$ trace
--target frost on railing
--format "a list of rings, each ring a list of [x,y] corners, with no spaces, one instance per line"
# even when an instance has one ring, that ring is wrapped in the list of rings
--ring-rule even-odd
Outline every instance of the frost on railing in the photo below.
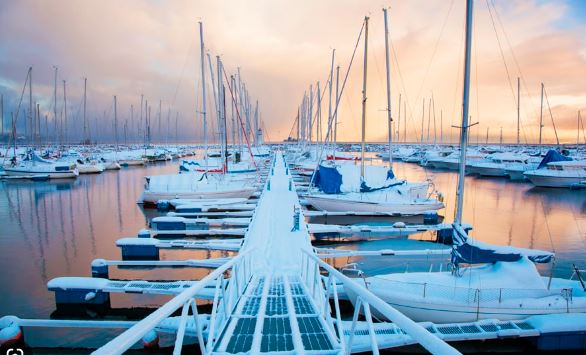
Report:
[[[319,314],[326,320],[332,334],[336,334],[337,339],[345,354],[352,353],[354,337],[357,332],[358,317],[361,311],[366,319],[371,350],[374,354],[378,354],[379,350],[371,308],[381,314],[394,323],[413,339],[431,353],[454,354],[459,354],[459,352],[418,324],[401,313],[369,291],[364,285],[357,283],[317,257],[312,251],[302,250],[301,278],[308,290],[310,295],[318,309]],[[350,329],[345,329],[341,317],[338,294],[338,288],[342,284],[345,291],[354,293],[357,297],[354,306],[354,312]],[[329,301],[333,297],[334,310],[332,310]]]
[[[252,277],[251,266],[251,253],[252,249],[248,249],[218,268],[194,285],[188,288],[142,320],[94,352],[94,354],[119,354],[129,349],[146,335],[151,332],[163,321],[172,315],[176,310],[181,309],[181,314],[174,347],[174,354],[180,354],[181,352],[187,325],[192,317],[201,352],[205,354],[211,352],[218,334],[224,323],[228,319],[240,296],[244,293],[247,284]],[[204,288],[213,285],[215,289],[212,310],[206,323],[198,314],[198,309],[195,295]],[[230,279],[225,277],[229,271]]]

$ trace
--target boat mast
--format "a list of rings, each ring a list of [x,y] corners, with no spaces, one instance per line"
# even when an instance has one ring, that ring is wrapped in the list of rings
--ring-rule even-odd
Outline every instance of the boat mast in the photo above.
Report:
[[[388,23],[387,8],[383,8],[384,18],[385,42],[385,49],[386,71],[386,80],[387,102],[388,128],[388,137],[389,163],[389,167],[392,167],[392,151],[391,147],[392,141],[392,125],[391,100],[391,95],[390,74],[389,51],[389,36]],[[400,108],[400,102],[399,105]]]
[[[235,107],[236,103],[235,98],[229,101],[231,101],[231,128],[232,144],[232,148],[235,153],[235,145],[237,144],[236,139],[236,134],[235,111]],[[231,92],[235,94],[236,88],[234,75],[230,75],[230,85],[232,89]]]
[[[518,146],[521,142],[521,78],[517,77],[517,144]]]
[[[334,146],[335,144],[334,153],[334,161],[335,159],[335,153],[337,145],[337,138],[338,116],[338,108],[340,96],[339,91],[339,73],[340,67],[339,64],[336,68],[336,79],[335,100],[335,109],[333,115],[334,113]]]
[[[365,169],[365,156],[365,142],[366,120],[366,103],[367,97],[366,93],[367,85],[367,69],[368,37],[368,22],[369,18],[367,15],[364,20],[365,22],[365,36],[364,55],[363,78],[362,101],[362,122],[361,157],[361,181],[364,181]]]
[[[329,104],[328,111],[329,109],[328,118],[328,124],[331,125],[332,121],[332,101],[333,79],[333,73],[334,63],[335,53],[335,49],[332,50],[331,63],[330,71],[329,88]],[[333,155],[335,161],[335,159],[336,147],[333,144]]]
[[[578,117],[577,138],[577,149],[579,148],[580,140],[580,127],[582,126],[583,129],[583,124],[581,124],[581,113],[579,109],[578,113]]]
[[[460,138],[460,162],[458,179],[457,198],[457,204],[454,223],[457,224],[461,224],[462,218],[462,212],[464,196],[464,187],[466,159],[466,152],[468,136],[469,91],[470,81],[471,47],[473,12],[473,0],[467,0],[466,5],[466,25],[465,60],[464,72],[463,97],[462,124]]]
[[[64,104],[64,117],[63,128],[64,132],[63,145],[64,145],[68,138],[68,130],[67,123],[68,125],[67,118],[67,105],[66,86],[66,82],[67,81],[63,80],[63,84]]]
[[[202,22],[199,22],[200,36],[200,54],[201,66],[201,70],[202,96],[202,113],[203,119],[204,141],[204,153],[205,167],[206,173],[208,168],[208,145],[207,130],[206,107],[206,100],[205,77],[205,55],[203,35],[203,26]]]
[[[309,108],[308,136],[308,140],[310,145],[312,143],[313,119],[312,121],[313,115],[313,100],[314,96],[313,91],[313,86],[311,83],[310,88]]]
[[[4,105],[3,94],[0,94],[0,117],[1,121],[0,124],[1,130],[0,139],[3,139],[4,137]]]
[[[87,86],[87,78],[84,78],[84,87],[83,106],[83,140],[83,144],[87,144],[87,131],[86,112],[86,102],[87,98],[86,94]]]
[[[119,150],[118,142],[117,127],[117,98],[115,94],[114,97],[114,129],[116,152],[120,151]]]
[[[542,128],[544,127],[543,122],[543,109],[544,89],[544,85],[545,84],[541,83],[541,99],[540,114],[540,118],[539,137],[539,145],[541,149],[542,141]]]
[[[33,142],[33,123],[32,125],[33,117],[33,110],[32,87],[32,65],[29,69],[29,106],[28,117],[29,121],[30,139],[29,144]]]
[[[224,116],[223,112],[224,106],[223,93],[222,88],[223,82],[221,72],[222,74],[222,65],[219,54],[216,57],[216,61],[217,79],[218,77],[217,86],[217,95],[218,117],[218,126],[220,145],[221,150],[220,155],[223,163],[223,173],[227,173],[227,163],[225,157],[226,151],[224,145],[224,135],[226,134],[224,124]]]
[[[57,83],[58,67],[54,65],[54,105],[53,109],[54,117],[54,129],[55,141],[57,141],[57,134],[58,136],[57,129]]]
[[[317,85],[317,111],[316,113],[317,117],[317,121],[316,126],[317,124],[316,139],[317,143],[321,143],[321,129],[322,131],[321,122],[321,92],[320,83],[318,80]]]

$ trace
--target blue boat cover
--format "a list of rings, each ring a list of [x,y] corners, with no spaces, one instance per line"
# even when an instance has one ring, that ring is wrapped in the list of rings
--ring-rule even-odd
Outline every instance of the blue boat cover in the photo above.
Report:
[[[451,257],[451,262],[457,267],[460,263],[475,264],[502,262],[513,262],[518,261],[525,256],[530,260],[537,263],[547,263],[551,261],[555,254],[546,251],[522,249],[518,248],[496,246],[485,243],[475,241],[473,246],[469,243],[469,239],[466,233],[460,225],[453,224],[453,243]]]
[[[537,169],[541,169],[545,167],[548,163],[552,162],[563,161],[569,161],[573,159],[571,158],[563,155],[559,152],[557,150],[551,149],[550,149],[544,157],[540,163]]]
[[[342,176],[335,167],[327,167],[319,164],[319,168],[315,175],[314,180],[314,184],[323,192],[327,194],[337,194],[341,193]]]
[[[336,167],[328,167],[320,164],[319,168],[312,177],[313,183],[316,186],[324,193],[329,194],[338,194],[342,192],[341,187],[343,183],[343,175],[338,171]],[[367,185],[365,181],[361,181],[360,186],[360,192],[370,192],[389,188],[395,186],[405,184],[404,180],[396,181],[390,184],[378,187],[371,187]],[[386,179],[390,180],[394,179],[394,174],[391,168],[386,173]]]

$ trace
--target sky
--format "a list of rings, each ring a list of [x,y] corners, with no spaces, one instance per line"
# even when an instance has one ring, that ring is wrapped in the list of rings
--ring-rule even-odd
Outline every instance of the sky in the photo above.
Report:
[[[383,141],[387,139],[384,33],[382,7],[389,8],[389,33],[391,44],[391,109],[400,140],[417,141],[423,136],[428,141],[456,141],[461,114],[465,2],[461,0],[360,1],[345,0],[300,1],[268,0],[241,1],[157,0],[95,0],[65,1],[22,0],[0,2],[0,92],[4,97],[4,133],[11,127],[10,112],[16,112],[28,69],[32,65],[33,101],[38,103],[41,114],[41,132],[51,139],[57,131],[72,142],[81,140],[83,129],[82,111],[83,81],[87,78],[87,131],[92,140],[113,141],[113,95],[117,96],[118,138],[122,140],[125,125],[127,140],[138,139],[141,94],[151,108],[151,131],[156,141],[202,141],[201,95],[198,22],[203,21],[206,46],[212,57],[220,56],[228,73],[235,73],[238,67],[253,101],[258,99],[266,140],[282,140],[289,135],[304,93],[319,82],[323,91],[329,74],[332,49],[336,49],[335,66],[340,65],[340,77],[344,77],[365,16],[369,16],[366,141]],[[536,142],[539,135],[541,82],[545,86],[543,142],[556,143],[556,132],[561,143],[576,143],[578,111],[586,107],[586,0],[475,0],[470,103],[471,120],[478,123],[472,130],[471,140],[499,142],[501,130],[504,142],[515,142],[517,135],[517,77],[520,77],[520,142]],[[364,43],[362,38],[339,104],[338,141],[359,141],[361,132],[361,97]],[[24,134],[26,119],[23,109],[29,108],[28,87],[16,123],[19,135]],[[57,127],[54,116],[54,67],[58,67]],[[64,122],[63,80],[66,80],[67,126]],[[210,135],[217,140],[214,118],[210,116]],[[327,118],[328,104],[326,93],[321,111]],[[208,109],[214,105],[208,84]],[[159,130],[159,101],[161,105],[161,126]]]

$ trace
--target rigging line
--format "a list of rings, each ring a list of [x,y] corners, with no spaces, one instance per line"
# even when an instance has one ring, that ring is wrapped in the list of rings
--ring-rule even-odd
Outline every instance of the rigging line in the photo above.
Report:
[[[456,113],[458,99],[458,95],[460,87],[460,74],[463,72],[459,69],[456,71],[457,75],[456,80],[456,84],[454,87],[454,93],[451,117],[449,131],[449,139],[452,143],[452,137],[455,126],[454,118],[458,116],[462,116],[461,111]],[[463,50],[465,39],[465,31],[461,31],[460,46],[457,53],[461,53]],[[458,66],[455,68],[462,68],[463,56],[458,56]]]
[[[409,121],[413,121],[413,116],[415,112],[411,106],[411,102],[408,98],[408,96],[403,77],[402,72],[400,68],[398,56],[394,46],[393,40],[389,35],[389,39],[394,62],[396,64],[401,84],[407,105],[409,108],[409,114],[404,115],[406,119],[409,115]],[[445,19],[439,36],[435,46],[434,51],[427,68],[424,78],[426,78],[430,69],[431,63],[435,54],[441,38],[450,13],[454,1],[452,0],[451,4]],[[411,125],[411,130],[413,130],[416,138],[418,135],[418,131],[416,125]],[[423,82],[416,98],[415,102],[418,102],[423,86]],[[407,118],[404,123],[407,124]]]
[[[405,99],[406,104],[409,109],[409,115],[405,114],[405,118],[409,117],[409,121],[413,123],[413,116],[415,112],[411,106],[411,102],[408,98],[407,92],[401,69],[400,68],[399,61],[394,45],[392,38],[389,35],[389,39],[391,50],[393,56],[394,62],[397,68],[401,85]],[[419,136],[417,128],[415,124],[412,124],[410,128],[414,131],[415,137]],[[405,119],[405,124],[407,123],[407,119]]]
[[[493,29],[494,30],[502,60],[504,65],[509,85],[515,104],[515,108],[516,106],[516,96],[512,83],[508,66],[505,57],[501,43],[493,16],[491,8],[488,2],[488,0],[486,0],[492,25]]]
[[[473,24],[473,34],[474,42],[472,43],[474,50],[474,57],[475,71],[476,105],[476,121],[477,123],[481,122],[480,121],[479,90],[480,86],[478,80],[478,43],[476,33],[477,35],[477,20]],[[476,125],[477,144],[478,142],[480,124]]]
[[[365,21],[363,21],[351,58],[339,93],[337,95],[336,100],[336,104],[335,109],[332,115],[328,119],[328,125],[325,138],[319,153],[316,166],[312,175],[310,182],[310,188],[313,186],[315,174],[321,162],[326,144],[332,132],[332,127],[333,117],[335,117],[338,111],[340,98],[343,94],[346,84],[355,56],[357,50],[365,27]]]
[[[529,97],[532,101],[532,103],[535,103],[529,93],[528,87],[526,83],[525,79],[520,66],[517,59],[504,26],[502,22],[498,11],[494,3],[494,0],[489,0],[491,1],[495,16],[501,28],[510,51],[516,67],[520,74],[521,80],[523,84],[525,90]],[[534,111],[535,117],[539,116],[539,114],[536,109],[535,110],[536,105],[531,105]]]
[[[446,16],[443,23],[438,37],[434,46],[434,48],[426,69],[425,73],[424,78],[421,84],[416,97],[415,102],[418,102],[422,92],[425,83],[429,74],[431,67],[432,63],[434,59],[439,46],[440,41],[443,36],[444,31],[448,21],[452,8],[453,8],[454,0],[451,0]]]
[[[336,99],[336,105],[334,111],[329,119],[328,125],[328,129],[326,133],[326,142],[330,136],[330,133],[332,133],[332,123],[333,119],[337,114],[339,107],[339,102],[342,95],[344,91],[350,70],[352,66],[356,51],[360,42],[360,39],[364,30],[365,24],[364,21],[360,31],[355,45],[354,50],[352,55],[341,87]],[[320,160],[321,158],[321,151],[320,153]]]
[[[325,90],[325,89],[330,82],[331,78],[331,76],[332,75],[328,74],[328,77],[325,83],[324,88],[324,89],[320,98],[320,103],[322,102],[327,90]],[[312,128],[316,124],[319,108],[317,108],[315,113],[314,114],[313,118],[310,118],[312,123]],[[317,106],[317,98],[318,100],[317,94],[316,94],[313,99],[312,103],[311,103],[313,106],[314,102]]]
[[[25,82],[23,86],[16,113],[11,117],[12,124],[11,125],[11,129],[15,130],[17,123],[21,105],[23,100],[24,94],[27,86],[27,82],[29,82],[29,78],[31,73],[32,68],[31,66],[27,72],[27,75],[25,79]],[[10,142],[12,142],[12,138],[14,135],[14,144],[16,147],[16,136],[15,132],[13,132],[10,136],[9,140],[9,144],[7,146],[6,151],[4,155],[3,163],[4,163],[7,157],[7,155],[11,145]]]
[[[578,118],[577,134],[576,149],[579,153],[580,143],[580,130],[581,132],[586,144],[586,135],[584,131],[584,126],[583,121],[581,117],[581,110],[578,110],[578,115],[577,120]]]
[[[544,92],[548,108],[554,131],[558,147],[560,144],[554,119],[552,113],[548,97],[547,92],[547,91],[544,86]]]
[[[492,12],[494,10],[494,15],[497,19],[510,51],[517,70],[519,72],[519,76],[523,84],[528,97],[531,98],[521,70],[513,50],[507,34],[501,21],[497,9],[492,0],[485,0],[487,5],[493,26],[501,52],[503,58],[503,62],[505,62],[505,67],[507,70],[507,76],[508,74],[508,70],[507,65],[504,59],[504,53],[501,47],[501,43],[498,35]],[[523,132],[523,136],[525,143],[528,143],[527,136],[526,128],[523,121],[519,116],[519,122],[521,131]],[[511,86],[511,90],[513,90],[510,76],[508,76],[509,83]],[[537,113],[534,106],[530,106],[534,108],[534,112],[537,117]],[[514,91],[513,92],[513,97],[516,98]],[[526,110],[525,102],[523,105]],[[491,3],[492,5],[492,11],[491,9]]]
[[[244,138],[246,139],[247,146],[249,153],[257,174],[261,173],[260,172],[257,165],[252,152],[251,147],[250,141],[248,136],[238,108],[234,96],[233,90],[231,85],[227,85],[228,89],[229,89],[232,101],[236,107],[236,114],[242,130]],[[222,72],[227,83],[231,83],[228,79],[227,74],[223,65],[221,67]],[[219,77],[218,80],[222,80]]]

